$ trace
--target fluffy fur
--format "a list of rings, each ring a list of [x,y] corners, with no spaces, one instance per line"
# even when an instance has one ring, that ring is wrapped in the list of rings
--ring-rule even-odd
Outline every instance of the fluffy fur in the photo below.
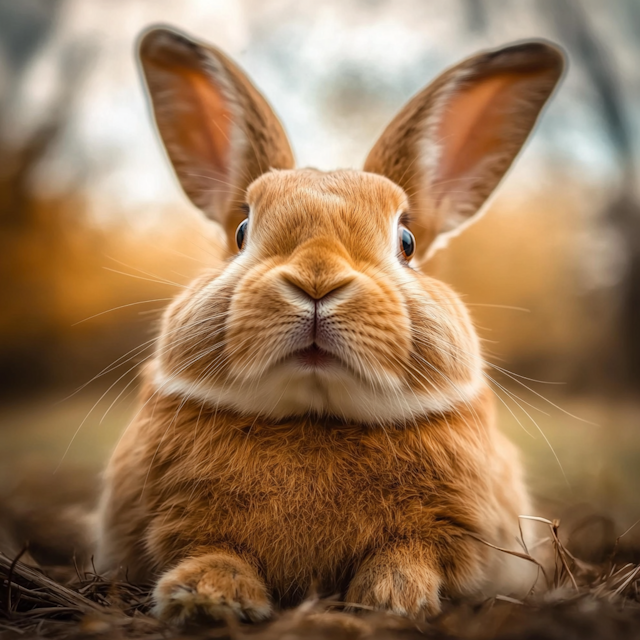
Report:
[[[213,408],[178,396],[154,394],[153,384],[143,389],[144,408],[124,436],[109,466],[102,518],[109,534],[102,538],[101,567],[127,567],[129,579],[146,583],[174,567],[187,567],[196,560],[207,563],[212,555],[242,565],[249,588],[259,594],[250,599],[247,592],[230,589],[225,596],[232,602],[247,601],[245,615],[250,619],[258,597],[284,604],[294,603],[314,589],[325,594],[342,593],[348,601],[414,614],[438,612],[440,597],[487,594],[502,589],[507,593],[531,586],[535,577],[526,562],[515,559],[510,571],[504,571],[505,556],[483,545],[468,534],[474,534],[498,546],[516,548],[519,512],[529,509],[515,450],[494,427],[490,392],[486,389],[471,406],[425,419],[410,427],[373,428],[336,419],[307,417],[276,421]],[[173,571],[164,575],[157,592],[159,609],[174,609],[173,600],[183,598],[190,582]],[[175,582],[172,592],[166,584]]]
[[[328,414],[368,424],[403,422],[471,400],[482,386],[478,342],[464,307],[449,287],[402,264],[398,257],[397,229],[399,212],[407,210],[408,203],[402,190],[382,176],[344,171],[327,174],[310,170],[269,172],[253,183],[246,194],[251,210],[246,249],[220,274],[205,274],[168,310],[159,342],[156,383],[161,388],[213,404],[221,404],[250,415],[266,415],[278,419],[291,415]],[[314,344],[340,356],[340,361],[318,368],[301,366],[293,353]]]
[[[370,153],[368,172],[292,170],[287,140],[265,101],[238,69],[219,52],[162,29],[148,33],[140,49],[159,127],[187,193],[207,212],[207,198],[189,176],[190,167],[213,179],[211,201],[232,242],[239,212],[248,217],[245,245],[222,269],[203,275],[170,305],[164,317],[154,361],[145,369],[140,410],[118,445],[108,467],[100,512],[99,570],[124,570],[133,581],[154,581],[157,615],[181,623],[200,614],[258,620],[269,616],[272,606],[296,603],[311,591],[341,595],[349,602],[422,617],[439,612],[441,599],[530,589],[536,575],[531,565],[480,543],[518,550],[519,515],[530,510],[517,453],[495,427],[491,392],[484,380],[478,339],[464,305],[450,288],[415,269],[398,250],[401,228],[446,230],[475,211],[514,157],[559,76],[561,58],[547,44],[521,45],[465,62],[438,82],[448,90],[419,93]],[[425,131],[431,131],[442,110],[456,112],[465,135],[439,144],[429,161],[438,175],[457,175],[459,189],[442,198],[444,187],[431,193],[432,211],[421,208],[397,171],[409,152],[424,166]],[[241,163],[248,146],[212,133],[217,117],[229,118],[257,152],[251,163]],[[474,161],[488,175],[487,184],[465,178]],[[220,176],[241,176],[227,191]],[[208,132],[213,137],[209,147],[200,141]],[[211,120],[199,130],[198,117]],[[471,122],[480,133],[468,133]]]

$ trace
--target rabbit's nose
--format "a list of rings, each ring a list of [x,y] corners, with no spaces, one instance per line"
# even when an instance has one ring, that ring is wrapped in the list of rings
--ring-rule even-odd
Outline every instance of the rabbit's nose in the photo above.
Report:
[[[346,277],[330,279],[309,279],[297,277],[295,274],[287,274],[284,279],[295,295],[309,299],[315,304],[321,301],[326,301],[339,295],[346,292],[354,278]]]
[[[309,240],[297,248],[283,267],[281,273],[291,292],[301,298],[313,301],[315,305],[320,301],[327,301],[342,295],[347,295],[351,284],[355,279],[357,275],[352,266],[345,251],[331,238],[319,237]]]

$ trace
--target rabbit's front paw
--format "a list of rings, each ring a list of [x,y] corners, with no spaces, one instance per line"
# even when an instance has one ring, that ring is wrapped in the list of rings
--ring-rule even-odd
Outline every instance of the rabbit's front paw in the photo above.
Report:
[[[253,568],[239,557],[221,552],[188,559],[183,561],[173,569],[164,574],[157,584],[153,594],[155,602],[154,612],[161,619],[174,624],[184,624],[202,617],[218,620],[226,619],[230,614],[241,620],[257,621],[268,618],[271,613],[271,606],[265,585]]]
[[[441,609],[439,593],[441,582],[439,575],[431,568],[417,561],[404,560],[396,562],[385,554],[384,556],[374,557],[365,562],[356,573],[350,585],[346,598],[347,603],[354,605],[362,605],[379,610],[386,610],[400,615],[421,618],[430,617],[439,613]]]

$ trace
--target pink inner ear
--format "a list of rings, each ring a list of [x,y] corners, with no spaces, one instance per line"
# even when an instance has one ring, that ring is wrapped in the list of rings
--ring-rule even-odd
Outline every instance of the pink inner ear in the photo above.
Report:
[[[221,174],[228,175],[228,168],[230,148],[231,114],[226,101],[211,79],[200,72],[190,71],[183,73],[179,80],[180,87],[177,92],[179,99],[182,95],[189,108],[184,111],[176,109],[176,119],[174,123],[176,142],[188,153],[198,160],[202,167],[208,166]]]
[[[183,76],[183,81],[193,95],[189,102],[193,105],[187,118],[183,117],[178,133],[184,136],[183,145],[192,149],[192,153],[220,173],[228,175],[228,167],[230,146],[231,114],[221,92],[214,86],[209,78],[205,78],[202,73],[191,71]]]
[[[505,72],[462,87],[445,104],[442,116],[436,130],[435,139],[441,150],[434,181],[435,185],[442,184],[437,190],[440,195],[463,187],[455,180],[466,178],[476,178],[475,171],[480,170],[483,160],[503,153],[521,142],[521,123],[514,121],[517,117],[517,101],[523,99],[518,90],[518,85],[523,82],[530,82],[534,74],[512,73]],[[492,179],[487,175],[479,175],[479,179]]]

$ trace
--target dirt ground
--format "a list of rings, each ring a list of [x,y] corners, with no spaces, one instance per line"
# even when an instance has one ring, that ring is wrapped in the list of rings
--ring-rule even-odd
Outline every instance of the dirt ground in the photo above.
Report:
[[[552,578],[553,588],[544,595],[531,595],[523,601],[502,597],[479,603],[445,603],[443,615],[428,622],[401,618],[393,615],[369,611],[346,612],[342,603],[332,600],[319,600],[311,597],[296,609],[276,613],[271,621],[255,625],[243,624],[233,620],[218,623],[203,621],[187,629],[172,629],[149,616],[149,591],[124,583],[110,583],[93,574],[78,575],[65,586],[42,572],[0,555],[0,579],[2,591],[0,618],[0,637],[11,638],[217,638],[268,640],[279,638],[290,640],[309,638],[333,640],[368,638],[509,639],[607,639],[640,638],[640,604],[638,597],[640,565],[608,561],[598,566],[584,564],[563,547],[558,547],[558,569]]]

